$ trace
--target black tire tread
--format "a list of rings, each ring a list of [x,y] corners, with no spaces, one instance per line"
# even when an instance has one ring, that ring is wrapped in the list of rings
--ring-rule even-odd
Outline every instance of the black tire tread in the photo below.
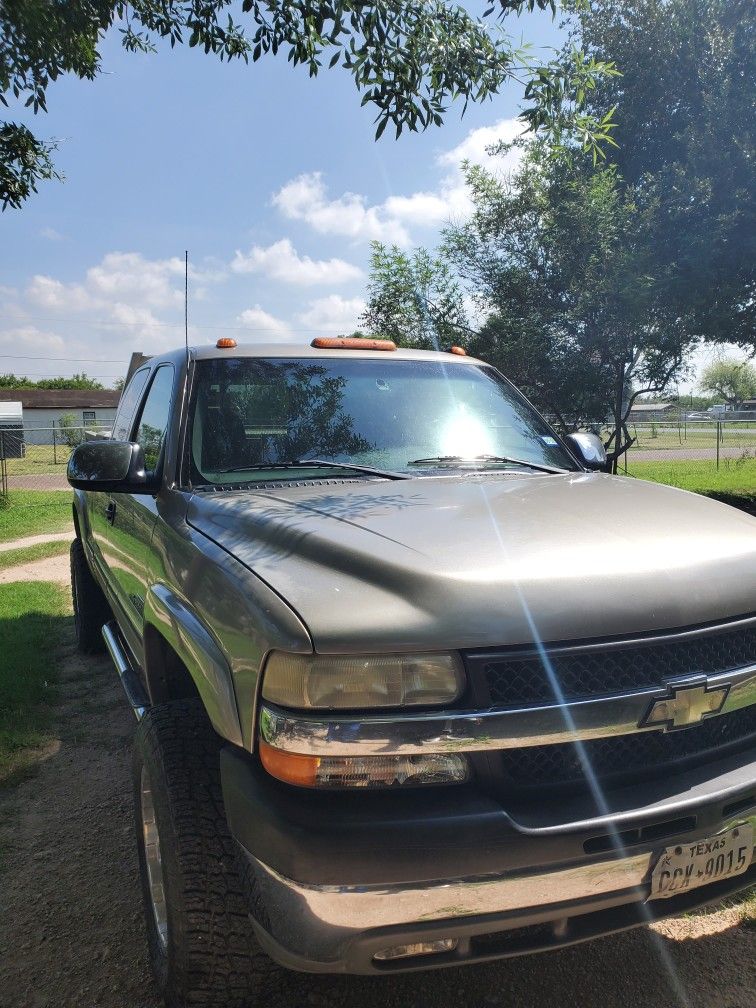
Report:
[[[223,803],[219,769],[220,738],[214,733],[201,703],[186,699],[150,709],[138,725],[135,749],[135,785],[138,804],[142,763],[147,763],[156,805],[163,800],[167,829],[161,828],[161,845],[169,910],[169,945],[167,955],[160,944],[149,904],[145,906],[151,959],[158,984],[169,1008],[203,1008],[252,1006],[260,972],[274,967],[258,946],[249,915],[249,905],[237,848],[228,828]],[[144,889],[146,883],[142,849],[139,845]],[[137,805],[137,828],[141,825]]]
[[[75,621],[76,642],[78,650],[85,654],[101,653],[105,648],[102,632],[102,626],[113,617],[102,590],[90,570],[83,544],[78,537],[71,542],[70,553],[71,582]]]

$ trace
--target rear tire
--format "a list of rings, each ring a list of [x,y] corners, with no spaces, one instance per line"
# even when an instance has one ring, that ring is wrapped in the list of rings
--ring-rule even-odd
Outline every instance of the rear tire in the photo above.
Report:
[[[102,636],[102,626],[113,617],[102,590],[92,575],[81,540],[76,537],[71,544],[70,553],[71,583],[77,648],[81,653],[90,654],[102,652],[105,646]]]
[[[219,742],[200,703],[192,700],[170,703],[148,710],[138,726],[135,742],[134,775],[137,844],[150,958],[156,982],[168,1008],[182,1008],[187,1005],[213,1008],[253,1008],[259,974],[275,968],[258,946],[252,926],[235,843],[229,832],[223,804],[219,768]]]

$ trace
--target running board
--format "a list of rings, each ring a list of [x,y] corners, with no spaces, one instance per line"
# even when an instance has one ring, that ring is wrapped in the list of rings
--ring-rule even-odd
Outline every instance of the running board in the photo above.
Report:
[[[138,674],[131,665],[122,644],[116,623],[112,621],[102,626],[102,635],[109,653],[117,671],[124,691],[137,720],[142,718],[150,704]]]

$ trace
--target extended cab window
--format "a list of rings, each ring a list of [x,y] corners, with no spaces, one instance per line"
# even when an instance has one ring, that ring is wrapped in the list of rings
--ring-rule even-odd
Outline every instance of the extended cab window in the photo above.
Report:
[[[149,368],[144,368],[134,374],[125,389],[120,399],[113,425],[112,434],[112,440],[126,441],[129,437],[136,408],[145,386],[149,373]]]
[[[316,459],[366,466],[418,475],[428,472],[428,458],[453,467],[450,457],[509,456],[556,469],[575,470],[576,466],[546,423],[509,383],[491,368],[474,364],[450,364],[440,360],[386,359],[386,354],[365,359],[343,358],[227,358],[198,361],[192,415],[191,441],[193,481],[212,484],[302,477],[302,470],[265,469],[265,465],[277,466]],[[482,459],[477,468],[490,467]]]
[[[156,371],[145,400],[136,434],[136,440],[144,450],[145,462],[145,469],[149,472],[157,469],[169,419],[174,375],[174,368],[170,365],[161,365]]]

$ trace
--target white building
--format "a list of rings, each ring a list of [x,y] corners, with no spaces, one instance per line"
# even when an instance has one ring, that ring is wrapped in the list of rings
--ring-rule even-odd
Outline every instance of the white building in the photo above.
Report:
[[[29,388],[25,389],[0,389],[0,408],[12,402],[21,403],[24,439],[27,444],[51,444],[60,438],[60,421],[64,416],[73,426],[92,429],[111,426],[120,396],[120,391],[88,389],[51,389]]]

